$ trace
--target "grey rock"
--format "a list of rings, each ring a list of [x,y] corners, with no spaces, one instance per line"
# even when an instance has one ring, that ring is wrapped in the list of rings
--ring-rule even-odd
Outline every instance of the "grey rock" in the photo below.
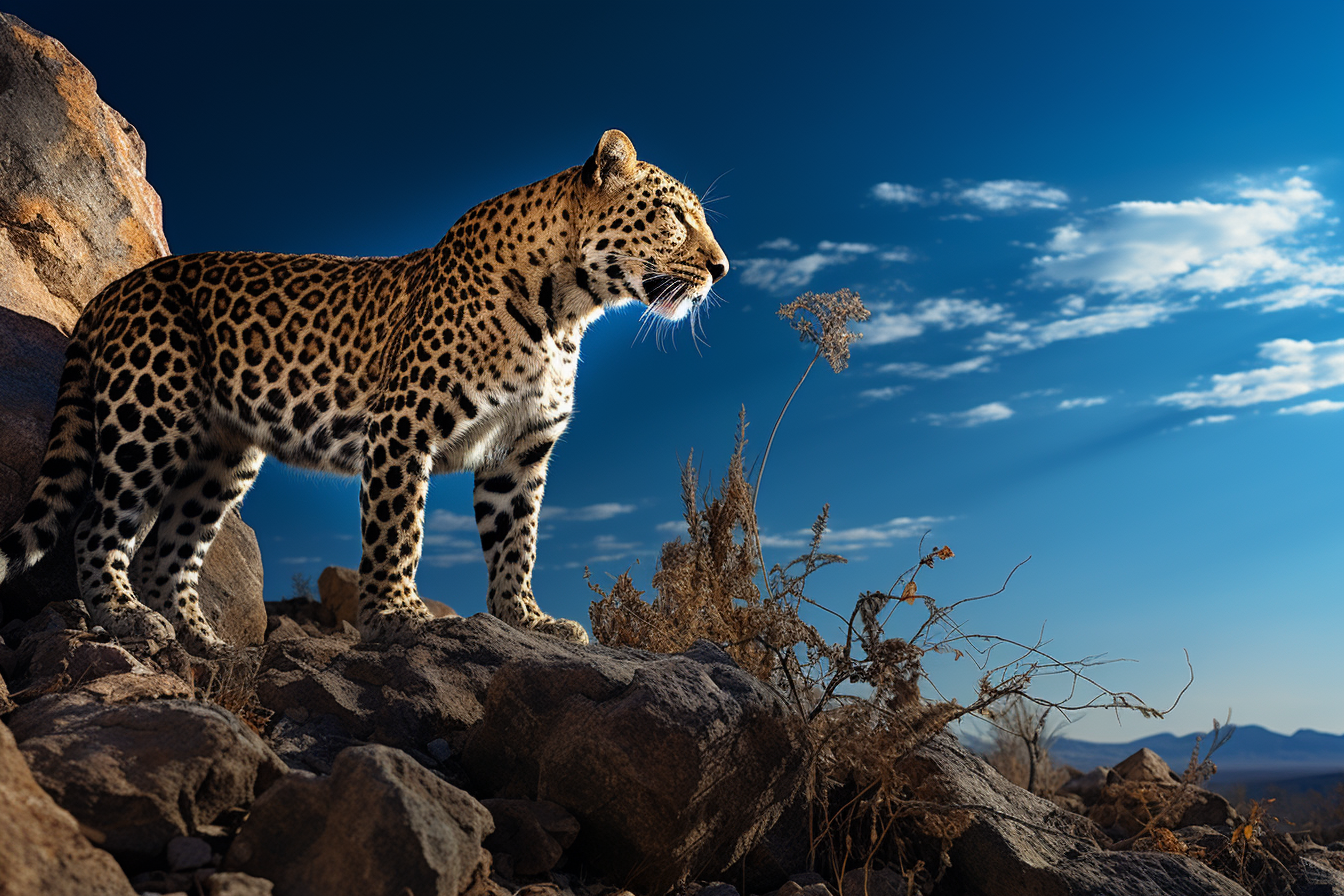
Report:
[[[1061,793],[1076,795],[1086,804],[1094,803],[1100,798],[1105,787],[1120,780],[1119,776],[1114,770],[1107,767],[1097,767],[1087,773],[1071,779],[1060,788]]]
[[[172,839],[166,844],[166,858],[170,870],[175,872],[193,870],[210,864],[213,852],[209,843],[198,837],[179,836]]]
[[[893,870],[885,867],[880,869],[864,868],[857,868],[847,871],[841,880],[839,896],[906,896],[907,889],[905,879]]]
[[[273,896],[273,885],[271,881],[238,872],[219,872],[208,877],[204,882],[205,896]]]
[[[491,859],[480,843],[492,830],[491,814],[469,795],[434,776],[403,753],[382,745],[348,748],[337,757],[330,777],[319,778],[301,774],[290,775],[258,799],[226,856],[225,868],[270,880],[284,896],[400,896],[406,892],[456,896],[487,880]]]
[[[1294,896],[1344,896],[1344,873],[1322,862],[1318,862],[1304,856],[1299,858],[1295,870],[1295,879]]]
[[[695,896],[740,896],[737,888],[730,884],[722,882],[714,882],[707,884],[696,891]]]
[[[104,678],[79,691],[40,698],[14,712],[8,722],[36,779],[49,794],[83,824],[101,834],[104,848],[124,858],[159,855],[173,837],[193,834],[227,810],[250,805],[254,795],[286,772],[283,764],[253,731],[220,707],[172,698],[117,704],[101,702],[96,688],[132,679],[172,678],[129,674]]]
[[[1165,761],[1154,751],[1144,747],[1116,765],[1114,770],[1125,782],[1149,782],[1161,784],[1172,784],[1180,780]]]
[[[0,724],[0,893],[9,896],[36,894],[43,896],[131,896],[135,892],[121,869],[110,854],[91,845],[73,816],[55,803],[34,778],[17,746],[13,735],[5,725]]]
[[[19,651],[20,661],[26,665],[26,682],[34,683],[63,674],[68,676],[72,684],[80,684],[107,676],[129,672],[147,673],[152,671],[123,648],[97,635],[72,629],[35,633],[23,639]]]
[[[1145,896],[1245,896],[1246,890],[1191,858],[1156,852],[1116,852],[1100,849],[1095,828],[1085,819],[1009,783],[980,758],[971,754],[945,733],[915,752],[907,772],[939,789],[941,803],[974,807],[970,825],[949,848],[951,866],[939,887],[939,893],[990,894],[994,896]]]
[[[329,565],[318,577],[318,589],[321,603],[329,612],[333,619],[358,624],[359,576],[357,570]]]
[[[493,817],[494,831],[484,842],[485,847],[493,853],[503,853],[509,855],[512,870],[518,874],[532,876],[551,871],[560,861],[565,849],[572,845],[580,829],[578,821],[561,807],[552,802],[511,799],[488,799],[480,801]]]
[[[468,618],[442,618],[423,634],[400,643],[366,644],[329,636],[272,640],[267,644],[255,684],[260,703],[284,721],[268,734],[273,745],[292,767],[326,773],[334,756],[322,743],[341,737],[346,744],[376,742],[407,750],[420,749],[435,739],[443,739],[454,753],[460,751],[468,730],[481,720],[488,684],[496,671],[510,661],[527,656],[556,661],[581,655],[579,649],[553,638],[513,628],[492,616],[481,614]],[[289,713],[293,709],[303,710],[302,721]]]
[[[583,861],[629,883],[634,889],[660,893],[696,874],[727,870],[765,834],[799,787],[802,755],[791,713],[774,693],[736,666],[720,648],[699,641],[688,652],[674,656],[574,647],[564,659],[524,656],[500,668],[490,682],[481,724],[472,731],[462,758],[473,777],[500,796],[550,800],[564,807],[579,820],[581,830],[572,850]]]

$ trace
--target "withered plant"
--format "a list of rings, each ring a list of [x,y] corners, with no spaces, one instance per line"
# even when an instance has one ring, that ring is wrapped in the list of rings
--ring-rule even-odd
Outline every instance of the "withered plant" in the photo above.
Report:
[[[1017,565],[997,591],[943,605],[920,591],[919,575],[955,555],[949,547],[919,548],[914,563],[889,588],[861,593],[847,615],[807,594],[812,574],[846,558],[823,550],[829,504],[816,517],[807,551],[791,561],[766,567],[756,509],[766,465],[782,418],[816,362],[824,358],[836,373],[848,366],[850,344],[862,336],[848,326],[870,316],[857,294],[842,290],[828,294],[807,293],[778,311],[816,350],[777,418],[751,484],[744,460],[747,427],[745,409],[740,413],[734,450],[716,494],[703,490],[692,458],[681,469],[686,536],[664,544],[652,585],[657,595],[647,603],[627,573],[619,576],[608,591],[589,579],[589,587],[600,596],[590,609],[594,635],[603,644],[679,653],[701,637],[721,645],[741,667],[773,687],[791,707],[808,747],[807,792],[817,824],[813,858],[825,861],[837,881],[847,868],[870,865],[878,858],[922,871],[924,859],[905,852],[897,829],[912,818],[918,833],[944,844],[932,863],[945,867],[947,846],[970,821],[963,808],[941,812],[928,782],[911,775],[905,760],[962,715],[992,713],[991,708],[1009,698],[1066,712],[1091,708],[1130,709],[1148,716],[1163,716],[1133,694],[1110,691],[1089,676],[1099,658],[1063,661],[1048,654],[1041,639],[1031,644],[968,631],[954,615],[964,604],[1003,593]],[[932,652],[970,659],[981,671],[976,693],[963,702],[943,696],[925,675],[922,660]],[[1063,674],[1072,680],[1066,699],[1050,701],[1032,695],[1028,688],[1041,677]],[[887,634],[894,610],[902,605],[923,607],[923,617],[906,638]],[[827,618],[838,637],[825,635],[803,616]]]

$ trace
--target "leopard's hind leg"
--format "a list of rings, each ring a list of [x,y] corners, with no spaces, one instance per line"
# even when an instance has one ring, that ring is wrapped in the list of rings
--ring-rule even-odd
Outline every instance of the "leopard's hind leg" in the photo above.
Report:
[[[170,621],[189,652],[207,656],[226,647],[201,609],[197,588],[200,572],[209,549],[220,530],[227,512],[238,504],[255,479],[265,458],[264,452],[242,439],[218,430],[214,443],[203,447],[190,465],[178,476],[164,502],[156,524],[146,538],[136,558],[136,583],[143,602]]]

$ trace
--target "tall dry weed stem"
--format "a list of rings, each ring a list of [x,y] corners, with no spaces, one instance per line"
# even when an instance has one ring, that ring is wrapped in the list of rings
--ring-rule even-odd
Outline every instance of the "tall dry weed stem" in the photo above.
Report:
[[[953,613],[966,604],[1002,593],[1017,566],[996,592],[941,605],[920,590],[920,574],[955,556],[949,546],[918,550],[915,561],[889,588],[862,593],[846,615],[807,594],[814,573],[846,558],[822,550],[830,505],[815,518],[807,551],[786,564],[765,565],[756,510],[765,466],[782,418],[816,362],[823,357],[836,373],[848,366],[850,344],[861,337],[848,324],[870,317],[857,294],[845,290],[827,294],[807,293],[778,311],[816,350],[775,421],[752,486],[745,468],[746,410],[740,413],[734,450],[716,495],[701,488],[699,472],[690,458],[680,471],[686,535],[664,545],[652,583],[657,595],[647,603],[626,572],[607,591],[589,579],[589,586],[599,597],[590,608],[594,636],[605,645],[682,652],[700,637],[722,645],[740,666],[773,687],[792,708],[808,747],[807,793],[815,819],[814,860],[825,863],[839,881],[846,868],[871,865],[877,859],[899,863],[905,873],[924,866],[925,858],[906,853],[901,832],[907,824],[942,843],[941,855],[930,857],[937,875],[946,865],[947,844],[970,822],[964,807],[940,812],[929,782],[908,770],[905,760],[954,721],[968,714],[992,714],[992,707],[1010,697],[1065,711],[1104,707],[1161,716],[1133,694],[1112,692],[1090,677],[1089,669],[1105,660],[1061,661],[1046,653],[1042,639],[1032,643],[969,632]],[[976,693],[964,703],[944,697],[924,674],[923,659],[933,652],[976,663],[981,673]],[[1073,685],[1064,701],[1048,701],[1028,693],[1033,681],[1046,675],[1068,675]],[[912,634],[902,639],[886,632],[900,607],[923,608],[923,620],[897,619]],[[840,637],[828,637],[804,617],[825,621]]]

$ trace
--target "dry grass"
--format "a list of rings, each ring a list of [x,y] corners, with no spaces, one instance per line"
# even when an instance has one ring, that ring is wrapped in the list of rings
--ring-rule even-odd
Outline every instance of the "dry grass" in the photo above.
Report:
[[[262,658],[262,648],[231,648],[223,655],[203,662],[194,668],[197,698],[215,703],[235,715],[258,735],[262,735],[273,713],[262,705],[257,695],[256,680]]]

